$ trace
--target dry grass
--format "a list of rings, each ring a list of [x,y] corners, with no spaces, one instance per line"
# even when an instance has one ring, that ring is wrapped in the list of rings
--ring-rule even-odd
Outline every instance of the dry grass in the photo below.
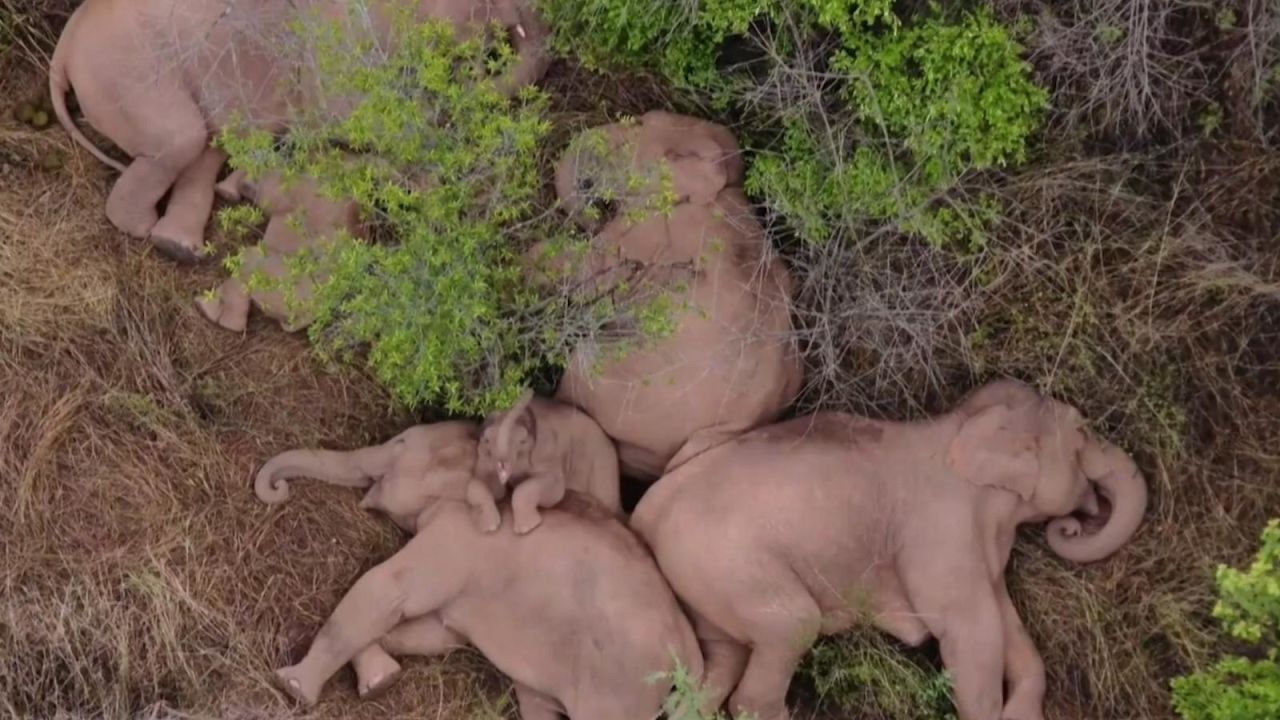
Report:
[[[216,268],[182,269],[112,230],[101,211],[111,175],[56,129],[37,134],[6,117],[0,120],[0,491],[7,500],[0,509],[0,713],[20,717],[289,717],[296,712],[268,684],[268,669],[296,656],[354,578],[398,546],[391,528],[355,509],[353,492],[306,484],[280,509],[261,506],[249,490],[252,467],[276,450],[303,445],[350,447],[382,439],[413,420],[391,412],[385,394],[359,373],[318,367],[303,341],[258,318],[243,338],[211,327],[190,310],[191,297],[214,283]],[[1262,523],[1280,512],[1280,155],[1267,145],[1262,105],[1247,105],[1251,120],[1238,126],[1225,101],[1231,142],[1180,140],[1126,154],[1060,157],[1051,145],[1032,168],[1015,176],[977,179],[965,192],[994,192],[1007,210],[983,252],[966,260],[891,236],[831,246],[829,258],[808,257],[806,318],[827,314],[811,364],[818,380],[809,401],[894,417],[914,417],[946,407],[973,384],[999,373],[1020,377],[1079,404],[1103,431],[1135,453],[1153,488],[1152,507],[1136,541],[1113,559],[1084,569],[1061,562],[1029,529],[1016,547],[1010,573],[1015,599],[1050,667],[1050,718],[1167,718],[1167,679],[1204,663],[1224,647],[1210,620],[1212,566],[1248,558]],[[381,701],[360,704],[344,671],[310,717],[503,717],[504,684],[474,654],[410,664],[408,677]],[[1055,125],[1139,136],[1126,121],[1185,126],[1202,75],[1172,64],[1147,89],[1090,99],[1088,90],[1128,66],[1087,66],[1057,87]],[[617,112],[638,113],[671,101],[651,85],[560,70],[550,79],[560,140]],[[43,46],[37,38],[0,58],[0,97],[20,99],[44,80],[29,69]],[[1236,44],[1193,51],[1206,77],[1244,57],[1273,57],[1261,24]],[[1047,45],[1033,45],[1042,75],[1055,72]],[[1160,95],[1189,88],[1186,102]],[[1067,53],[1082,63],[1092,45]],[[1166,0],[1160,8],[1197,4]]]

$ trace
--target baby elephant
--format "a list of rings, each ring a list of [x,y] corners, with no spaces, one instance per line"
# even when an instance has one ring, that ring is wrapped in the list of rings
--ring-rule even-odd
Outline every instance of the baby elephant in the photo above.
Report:
[[[260,470],[255,481],[255,493],[266,503],[278,503],[288,498],[287,478],[306,476],[350,487],[370,487],[359,506],[384,513],[408,534],[416,533],[418,517],[439,500],[464,501],[472,477],[479,431],[475,423],[452,421],[412,427],[383,444],[347,452],[310,449],[289,450],[270,459]],[[359,697],[372,698],[390,688],[401,673],[401,667],[391,655],[438,654],[467,644],[466,639],[443,626],[438,615],[424,615],[401,625],[353,657]],[[619,511],[618,476],[594,478],[595,486],[589,486],[585,477],[573,474],[567,478],[569,490],[585,493],[612,511]],[[502,491],[495,477],[489,491],[499,495]]]
[[[378,639],[410,653],[437,654],[465,639],[513,681],[523,720],[551,720],[563,711],[573,720],[650,720],[658,715],[671,684],[650,682],[652,674],[671,671],[676,660],[700,679],[703,665],[694,633],[670,589],[643,545],[605,508],[583,496],[570,493],[558,507],[545,510],[540,531],[523,537],[506,530],[488,534],[478,531],[464,502],[438,501],[420,516],[418,534],[399,552],[361,577],[338,605],[298,664],[277,670],[278,681],[294,698],[307,705],[315,703],[326,681],[345,663]]]
[[[486,532],[496,532],[501,521],[495,502],[509,485],[513,487],[511,502],[516,534],[527,534],[542,522],[538,509],[554,506],[563,498],[567,487],[581,487],[601,500],[611,510],[620,511],[618,458],[613,442],[590,416],[570,405],[547,398],[535,397],[532,390],[527,390],[510,410],[491,415],[485,422],[479,445],[475,478],[468,487],[467,500],[478,517],[479,528]],[[503,490],[496,496],[491,490],[495,482]]]
[[[1019,523],[1048,521],[1048,544],[1059,556],[1081,563],[1103,559],[1127,543],[1141,522],[1148,501],[1145,481],[1129,455],[1091,434],[1077,410],[1016,382],[1003,380],[978,390],[947,415],[914,423],[885,422],[828,412],[765,426],[700,455],[657,482],[637,506],[631,522],[653,549],[663,572],[690,611],[707,660],[708,710],[715,710],[732,691],[731,710],[769,720],[788,718],[784,697],[796,666],[815,638],[866,620],[912,646],[932,635],[939,640],[943,662],[952,676],[959,720],[1042,720],[1044,666],[1007,593],[1003,575]],[[1099,514],[1099,493],[1109,499],[1110,515],[1089,533],[1073,513]]]
[[[382,511],[407,532],[415,531],[417,516],[432,498],[447,497],[460,500],[464,497],[466,484],[454,482],[457,475],[463,475],[469,480],[474,469],[479,432],[475,422],[451,421],[411,427],[382,444],[350,451],[307,449],[288,450],[269,459],[255,475],[255,493],[264,503],[275,504],[287,499],[289,492],[287,478],[309,477],[348,487],[369,488],[359,507]]]
[[[248,181],[237,171],[228,180],[239,184],[233,189],[228,188],[225,180],[218,192],[229,197],[247,197],[260,206],[270,217],[262,243],[246,251],[242,265],[236,276],[228,279],[209,295],[196,300],[197,307],[205,317],[228,330],[242,332],[246,327],[251,301],[269,316],[279,321],[286,331],[294,332],[308,325],[312,317],[305,306],[315,283],[323,279],[322,275],[292,277],[286,259],[310,248],[319,248],[343,233],[355,238],[362,235],[359,207],[355,202],[335,200],[323,194],[315,180],[306,178],[287,183],[276,173],[257,183]],[[290,287],[283,290],[276,287],[251,290],[249,284],[255,272],[260,272],[272,281],[289,280]]]

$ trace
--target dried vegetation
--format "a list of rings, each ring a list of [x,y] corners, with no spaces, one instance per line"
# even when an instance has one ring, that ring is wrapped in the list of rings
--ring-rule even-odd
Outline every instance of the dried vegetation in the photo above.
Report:
[[[806,404],[912,418],[947,407],[970,386],[996,375],[1013,375],[1079,404],[1100,429],[1136,454],[1154,490],[1148,520],[1131,546],[1107,562],[1081,569],[1054,558],[1032,530],[1018,542],[1010,572],[1013,595],[1048,663],[1050,718],[1166,718],[1169,677],[1200,667],[1224,648],[1211,619],[1213,565],[1248,558],[1264,521],[1280,514],[1280,178],[1274,83],[1280,18],[1266,0],[1077,0],[1053,3],[1000,1],[1000,10],[1021,20],[1038,79],[1053,91],[1053,110],[1036,156],[1023,171],[968,178],[957,193],[994,196],[1002,210],[981,248],[961,254],[871,228],[817,249],[787,251],[801,278],[800,317],[812,372]],[[366,376],[317,366],[303,342],[258,319],[243,338],[210,327],[189,310],[189,298],[212,282],[217,268],[181,269],[112,231],[101,212],[110,174],[57,130],[37,132],[6,117],[0,121],[0,494],[0,713],[23,717],[285,717],[293,711],[267,684],[268,668],[295,655],[356,575],[396,548],[394,532],[354,508],[353,493],[309,484],[282,508],[266,509],[248,491],[253,465],[275,450],[311,443],[346,448],[382,439],[408,422]],[[377,703],[356,702],[346,674],[311,717],[508,717],[501,681],[472,654],[412,664],[407,680]],[[557,103],[557,139],[620,111],[639,112],[670,100],[644,81],[619,82],[557,66],[547,84]],[[0,0],[2,97],[15,100],[43,90],[40,63],[62,14],[32,12],[33,2]],[[761,103],[802,102],[811,76],[794,68],[776,71]]]

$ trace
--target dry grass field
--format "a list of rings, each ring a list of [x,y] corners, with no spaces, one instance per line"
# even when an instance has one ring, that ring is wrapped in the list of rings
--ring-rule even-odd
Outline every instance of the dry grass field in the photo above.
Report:
[[[1038,74],[1054,90],[1054,111],[1032,163],[1014,174],[977,180],[1006,206],[981,259],[993,280],[980,288],[944,285],[948,260],[917,246],[909,267],[936,270],[905,278],[899,250],[866,250],[849,269],[867,310],[808,307],[827,314],[814,335],[848,344],[839,372],[830,369],[808,400],[903,419],[943,409],[976,383],[997,375],[1017,376],[1078,404],[1103,432],[1135,454],[1151,485],[1152,505],[1135,542],[1107,562],[1076,568],[1054,557],[1031,527],[1019,538],[1009,572],[1013,595],[1050,669],[1050,719],[1169,718],[1168,681],[1229,650],[1211,619],[1214,565],[1248,559],[1266,518],[1280,516],[1280,150],[1273,106],[1248,104],[1276,32],[1203,38],[1204,50],[1130,48],[1129,65],[1088,64],[1088,37],[1045,21],[1028,41]],[[10,117],[10,107],[46,91],[43,63],[69,3],[0,1],[0,21],[16,25],[18,42],[0,46],[0,559],[0,715],[25,718],[278,718],[302,715],[270,683],[269,669],[296,656],[354,578],[398,547],[393,526],[356,508],[355,492],[304,482],[284,505],[267,508],[252,495],[250,474],[269,454],[296,446],[352,447],[379,441],[415,421],[358,369],[325,367],[310,355],[305,341],[256,316],[244,336],[217,329],[195,314],[190,299],[217,281],[216,262],[183,268],[113,230],[102,211],[113,174],[56,128],[37,130]],[[406,678],[379,701],[358,702],[348,670],[337,677],[310,718],[514,718],[505,684],[475,653],[459,653],[439,661],[408,661]],[[563,127],[580,126],[608,110],[642,111],[659,96],[558,64],[548,82]],[[800,679],[801,717],[826,716]],[[1164,74],[1132,78],[1144,61]],[[1120,0],[1092,4],[1125,13]],[[1011,14],[1026,4],[1002,2]]]

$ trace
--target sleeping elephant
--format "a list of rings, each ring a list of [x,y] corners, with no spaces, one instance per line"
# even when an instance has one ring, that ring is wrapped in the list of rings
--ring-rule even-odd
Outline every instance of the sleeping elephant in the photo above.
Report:
[[[545,257],[538,246],[531,251],[532,265],[549,276],[566,273],[594,292],[607,283],[632,283],[632,278],[619,278],[621,268],[641,266],[644,281],[672,297],[672,333],[608,358],[602,342],[582,342],[573,352],[555,397],[584,409],[617,443],[622,470],[640,479],[652,479],[748,429],[776,419],[795,398],[802,381],[801,359],[794,343],[790,313],[791,278],[782,260],[773,254],[741,188],[742,164],[734,136],[724,127],[690,117],[655,111],[631,121],[588,130],[573,140],[557,166],[555,182],[559,198],[572,217],[586,226],[601,212],[611,216],[595,236],[585,259],[569,269],[560,257]],[[675,202],[672,208],[661,207],[665,199]]]
[[[350,451],[307,449],[288,450],[269,459],[255,475],[255,493],[263,502],[274,504],[288,499],[288,478],[309,477],[344,486],[369,488],[359,506],[385,514],[408,534],[417,531],[419,514],[441,500],[465,501],[471,481],[485,482],[494,498],[503,498],[506,488],[493,477],[474,474],[480,430],[476,423],[452,421],[411,427],[383,444]],[[359,651],[352,659],[360,697],[369,699],[389,688],[400,675],[400,666],[390,655],[433,655],[468,644],[465,637],[443,626],[438,615],[424,613]],[[618,479],[615,473],[611,483],[597,474],[570,473],[565,479],[567,489],[586,495],[610,513],[620,512]]]
[[[440,500],[421,514],[416,535],[398,554],[361,576],[314,638],[303,660],[276,672],[280,685],[304,705],[314,704],[326,682],[340,667],[376,641],[403,652],[431,655],[468,642],[513,681],[522,720],[554,720],[563,711],[572,720],[650,720],[659,714],[671,683],[649,681],[655,673],[671,671],[676,660],[696,678],[702,677],[701,655],[692,628],[647,550],[614,514],[588,497],[571,492],[557,507],[545,509],[543,523],[535,534],[515,535],[509,509],[505,507],[501,530],[490,534],[476,528],[464,501]]]
[[[306,305],[316,283],[324,280],[323,272],[295,274],[287,261],[309,249],[321,248],[343,233],[354,239],[365,236],[359,206],[352,200],[337,200],[325,195],[315,178],[301,177],[287,184],[277,172],[259,181],[251,181],[237,171],[228,178],[236,196],[249,198],[262,209],[269,219],[262,241],[256,246],[247,249],[237,272],[209,293],[196,299],[196,306],[203,316],[221,327],[237,332],[245,331],[252,303],[266,315],[278,321],[287,332],[295,332],[306,327],[313,318]],[[251,284],[256,272],[273,281],[289,281],[285,287],[254,288]]]
[[[731,695],[730,710],[768,720],[789,718],[783,699],[796,666],[815,638],[866,620],[911,646],[935,636],[953,683],[959,720],[1042,720],[1044,665],[1005,590],[1004,572],[1018,524],[1048,520],[1048,544],[1059,556],[1078,563],[1102,560],[1128,542],[1141,522],[1147,503],[1146,483],[1130,456],[1090,434],[1077,410],[1011,380],[981,387],[947,415],[914,423],[883,422],[828,411],[763,427],[695,458],[655,484],[636,507],[631,523],[653,549],[663,572],[691,613],[707,661],[708,711]],[[1100,514],[1098,493],[1109,501],[1110,515],[1096,532],[1087,532],[1073,513]]]
[[[136,238],[149,238],[157,248],[180,260],[195,260],[203,246],[203,232],[213,204],[213,188],[226,155],[209,146],[209,137],[238,119],[275,133],[284,130],[295,108],[323,106],[338,116],[346,105],[340,98],[315,98],[316,83],[287,28],[309,11],[328,19],[347,19],[348,4],[334,0],[255,0],[249,3],[214,0],[87,0],[72,14],[53,53],[49,79],[55,115],[74,140],[121,173],[108,198],[105,212],[115,227]],[[414,4],[419,22],[431,18],[452,21],[462,35],[473,35],[493,20],[507,29],[516,55],[515,65],[498,85],[508,95],[540,78],[550,61],[545,48],[547,32],[532,8],[532,0],[405,0]],[[81,133],[68,114],[64,96],[73,86],[87,122],[134,159],[127,167],[108,157]],[[371,32],[382,43],[390,37],[389,0],[375,0],[359,21],[368,25],[348,31],[354,37]],[[157,203],[173,188],[163,217],[157,216]]]

